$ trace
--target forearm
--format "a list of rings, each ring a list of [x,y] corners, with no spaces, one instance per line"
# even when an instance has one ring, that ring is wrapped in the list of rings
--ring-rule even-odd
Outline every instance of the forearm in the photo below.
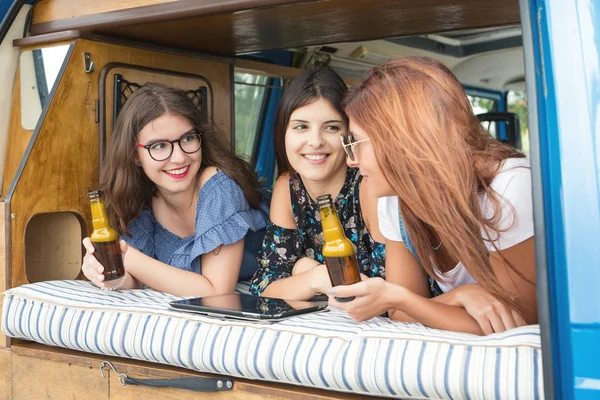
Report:
[[[133,278],[131,284],[134,284],[134,279],[158,291],[172,294],[178,296],[205,296],[215,294],[215,289],[212,284],[207,278],[200,274],[180,269],[161,262],[138,251],[130,249],[125,258],[125,265],[128,272]]]
[[[426,300],[432,301],[450,306],[458,307],[457,303],[456,303],[454,294],[452,292],[448,292],[436,297],[427,299],[428,298],[423,298]],[[408,322],[417,322],[416,319],[399,310],[395,309],[388,310],[388,314],[390,318],[397,321]]]
[[[390,318],[396,320],[408,322],[418,322],[432,328],[453,331],[470,333],[480,335],[484,334],[476,320],[469,315],[464,308],[451,305],[454,301],[453,294],[449,293],[439,296],[433,299],[428,299],[418,295],[402,287],[395,285],[390,285],[390,301],[391,307]]]
[[[263,292],[261,296],[269,297],[282,298],[290,300],[307,300],[311,298],[316,294],[311,290],[310,283],[310,276],[311,270],[299,274],[277,280],[268,285]]]
[[[319,289],[312,286],[314,282],[315,274],[314,268],[322,264],[312,258],[304,257],[296,262],[291,271],[292,275],[275,281],[268,285],[262,295],[262,296],[283,298],[291,300],[307,300],[313,297]]]
[[[143,287],[143,284],[129,273],[130,272],[125,272],[125,281],[123,285],[120,289],[122,290],[135,289],[139,289]]]

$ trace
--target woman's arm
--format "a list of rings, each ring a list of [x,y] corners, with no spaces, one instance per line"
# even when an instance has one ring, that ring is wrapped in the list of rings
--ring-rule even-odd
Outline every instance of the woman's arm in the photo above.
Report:
[[[394,312],[394,319],[404,321],[419,322],[432,328],[470,333],[479,335],[483,333],[478,324],[462,307],[451,306],[421,296],[401,286],[387,282],[380,278],[370,278],[354,285],[346,286],[338,286],[329,290],[331,296],[345,297],[356,296],[354,300],[345,303],[336,301],[334,297],[330,297],[329,304],[334,307],[347,311],[350,316],[358,321],[362,321],[381,314],[387,310],[401,310],[402,314],[397,317],[397,311]],[[406,316],[412,318],[407,320]]]
[[[469,307],[469,302],[473,297],[464,295],[467,289],[471,290],[473,285],[465,285],[430,300],[398,284],[370,279],[354,285],[335,287],[334,296],[358,296],[353,302],[343,303],[330,299],[332,306],[348,311],[351,316],[358,320],[364,320],[388,310],[392,319],[403,321],[416,321],[433,328],[480,334],[502,331],[522,324],[519,315],[512,315],[512,311],[493,299],[485,298],[480,301],[482,313],[477,319],[463,307]],[[525,320],[529,323],[537,323],[537,308],[535,286],[523,279],[503,262],[497,253],[492,253],[490,257],[494,271],[503,288],[516,297],[517,301],[525,310]],[[535,282],[533,237],[503,252],[504,257],[515,266],[517,270],[529,280]],[[397,248],[392,250],[391,258],[386,261],[386,273],[393,271],[389,279],[398,282],[414,279],[418,276],[416,269],[408,257]],[[514,322],[507,322],[512,317]]]
[[[500,332],[520,326],[537,323],[537,307],[535,278],[535,259],[534,238],[532,237],[522,242],[502,251],[502,255],[514,266],[518,273],[507,265],[498,252],[490,252],[490,263],[499,282],[503,289],[515,299],[518,305],[523,309],[520,313],[512,309],[484,290],[482,286],[475,284],[463,285],[433,299],[433,300],[447,305],[462,307],[478,324],[482,332],[487,335],[496,332]]]
[[[244,249],[244,239],[233,244],[221,247],[219,251],[215,251],[201,255],[202,274],[184,270],[166,264],[146,255],[134,248],[130,247],[124,257],[125,268],[131,276],[155,290],[172,294],[178,296],[205,296],[232,292],[237,282]]]
[[[501,251],[502,255],[515,269],[510,268],[502,259],[501,255],[497,252],[490,252],[490,263],[495,275],[503,289],[514,298],[518,305],[523,309],[522,316],[528,324],[534,324],[538,323],[537,299],[536,294],[535,248],[534,237],[530,237],[529,239]]]
[[[534,238],[532,237],[501,252],[504,257],[515,269],[510,268],[504,261],[498,252],[490,252],[490,262],[497,279],[505,292],[512,296],[522,309],[521,313],[516,312],[488,294],[478,285],[464,285],[435,298],[433,302],[441,302],[460,305],[462,307],[452,307],[445,305],[447,315],[436,313],[444,310],[438,306],[426,305],[421,298],[413,293],[401,293],[407,291],[403,288],[393,290],[400,293],[395,303],[397,307],[423,324],[436,328],[467,332],[472,332],[471,327],[474,321],[478,326],[478,331],[487,334],[494,332],[500,332],[526,324],[534,324],[538,322],[536,291],[535,257]],[[477,300],[471,295],[466,295],[467,290],[472,290],[489,295],[480,299],[478,305],[472,304]],[[440,327],[440,321],[435,321],[438,317],[447,320],[447,328]],[[462,315],[450,316],[451,309],[458,309]]]
[[[283,298],[293,300],[308,300],[320,291],[325,291],[330,287],[329,278],[325,266],[308,257],[301,257],[301,245],[296,223],[293,216],[289,188],[289,175],[285,174],[276,181],[273,192],[270,211],[271,226],[267,230],[260,257],[260,266],[253,280],[252,291],[265,296]]]
[[[430,300],[428,276],[416,259],[402,242],[386,240],[386,282],[379,278],[369,279],[351,286],[341,286],[335,288],[335,296],[346,297],[346,290],[352,288],[350,296],[356,296],[355,300],[345,303],[338,302],[330,298],[330,305],[348,311],[349,315],[358,320],[365,320],[387,311],[391,319],[407,322],[419,322],[433,328],[460,331],[478,334],[483,334],[476,321],[461,307],[457,307],[446,304],[454,301],[453,294],[445,294]]]

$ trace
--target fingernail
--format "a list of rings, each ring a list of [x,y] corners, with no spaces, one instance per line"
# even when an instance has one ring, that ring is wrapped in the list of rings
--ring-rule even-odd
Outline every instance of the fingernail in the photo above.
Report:
[[[335,295],[334,296],[336,295],[336,290],[335,288],[331,288],[328,293],[331,295]]]

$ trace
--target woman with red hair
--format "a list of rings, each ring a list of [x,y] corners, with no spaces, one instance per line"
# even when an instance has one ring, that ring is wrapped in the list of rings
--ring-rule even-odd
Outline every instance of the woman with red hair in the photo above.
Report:
[[[529,162],[521,152],[498,141],[482,128],[472,109],[462,86],[445,66],[432,59],[407,57],[391,60],[371,70],[362,83],[348,92],[344,102],[351,128],[342,138],[350,166],[357,166],[371,190],[378,198],[379,226],[386,239],[386,279],[371,278],[354,285],[334,287],[329,294],[341,297],[356,296],[352,302],[339,303],[331,296],[330,305],[347,311],[355,319],[364,320],[387,311],[394,320],[419,322],[434,328],[482,334],[502,331],[537,321],[531,182]],[[438,282],[443,294],[430,299],[428,287],[428,276]]]

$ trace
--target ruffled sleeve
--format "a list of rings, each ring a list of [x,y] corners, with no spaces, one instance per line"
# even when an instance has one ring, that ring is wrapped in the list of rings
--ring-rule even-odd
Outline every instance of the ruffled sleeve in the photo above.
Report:
[[[268,285],[277,280],[291,276],[292,270],[297,260],[302,257],[302,247],[301,238],[298,230],[292,229],[287,229],[274,224],[269,221],[266,230],[261,252],[259,255],[259,266],[251,282],[250,293],[260,296]]]
[[[127,228],[132,237],[130,237],[126,234],[122,235],[122,239],[130,246],[136,248],[147,256],[155,258],[155,243],[154,241],[156,224],[154,218],[149,210],[143,210],[138,218],[131,222]]]
[[[203,254],[207,253],[222,245],[229,245],[237,242],[246,236],[249,231],[256,232],[264,228],[269,218],[261,209],[257,210],[250,207],[240,186],[223,172],[219,171],[205,183],[199,195],[197,210],[196,227],[193,244],[190,254],[192,260]]]

